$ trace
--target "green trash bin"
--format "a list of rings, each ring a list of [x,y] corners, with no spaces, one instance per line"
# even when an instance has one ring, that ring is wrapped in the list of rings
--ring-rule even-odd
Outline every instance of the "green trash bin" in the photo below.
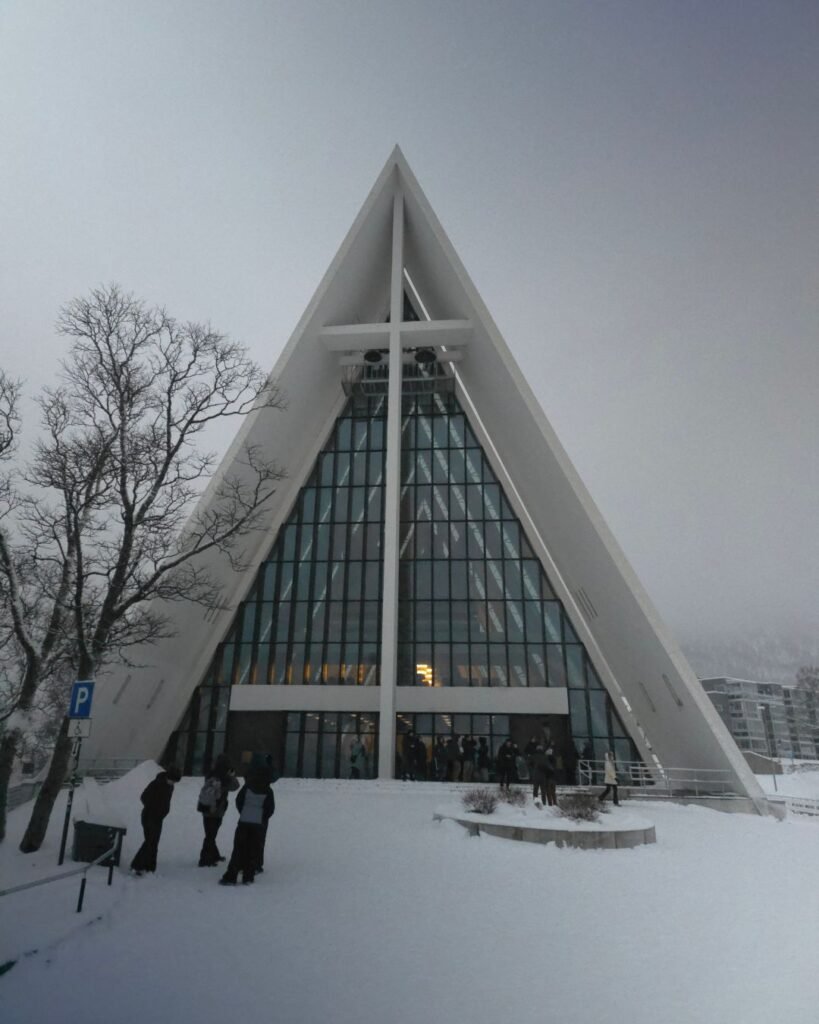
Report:
[[[120,842],[112,859],[115,867],[119,865],[121,846],[121,837],[125,835],[127,830],[120,827],[108,826],[80,821],[75,821],[72,851],[72,859],[76,862],[93,862],[113,846],[119,836]],[[104,862],[104,866],[109,866],[110,859]]]

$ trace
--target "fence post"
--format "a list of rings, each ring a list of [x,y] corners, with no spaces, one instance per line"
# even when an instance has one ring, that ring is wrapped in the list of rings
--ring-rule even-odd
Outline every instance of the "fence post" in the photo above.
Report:
[[[83,904],[84,897],[86,884],[86,874],[83,874],[81,882],[77,907],[77,913],[81,912]]]

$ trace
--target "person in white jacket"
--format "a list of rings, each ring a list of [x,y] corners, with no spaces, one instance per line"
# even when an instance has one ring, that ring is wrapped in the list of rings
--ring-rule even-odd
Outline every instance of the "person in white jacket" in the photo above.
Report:
[[[608,794],[612,792],[614,804],[619,806],[617,773],[613,752],[607,751],[605,755],[603,780],[605,785],[603,792],[599,795],[599,801],[603,802]]]

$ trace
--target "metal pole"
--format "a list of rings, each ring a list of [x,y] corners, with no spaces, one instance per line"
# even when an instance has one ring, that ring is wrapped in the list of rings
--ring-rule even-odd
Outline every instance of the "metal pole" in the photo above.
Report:
[[[81,882],[77,907],[77,913],[81,912],[83,904],[85,890],[87,877],[84,873]]]
[[[77,773],[82,742],[82,738],[78,738],[76,742],[74,756],[74,763],[71,774],[71,783],[68,796],[59,852],[58,865],[62,865],[64,861],[69,825],[73,803],[75,786],[78,778]]]

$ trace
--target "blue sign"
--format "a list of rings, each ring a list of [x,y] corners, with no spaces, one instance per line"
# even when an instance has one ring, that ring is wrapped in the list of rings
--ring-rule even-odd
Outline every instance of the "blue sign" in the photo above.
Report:
[[[74,719],[82,719],[89,718],[91,710],[94,686],[94,681],[78,681],[73,684],[69,708],[68,717]]]

